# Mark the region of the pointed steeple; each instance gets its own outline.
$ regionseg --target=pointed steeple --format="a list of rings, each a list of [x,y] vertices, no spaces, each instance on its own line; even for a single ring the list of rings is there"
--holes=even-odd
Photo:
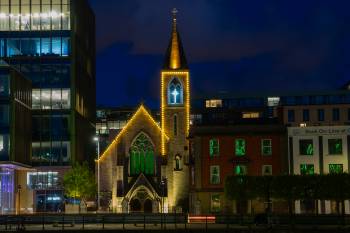
[[[165,57],[163,68],[164,69],[188,69],[188,67],[184,51],[182,45],[182,44],[177,28],[177,24],[176,15],[177,11],[175,7],[172,11],[173,18],[172,19],[172,30],[170,42],[166,52]]]

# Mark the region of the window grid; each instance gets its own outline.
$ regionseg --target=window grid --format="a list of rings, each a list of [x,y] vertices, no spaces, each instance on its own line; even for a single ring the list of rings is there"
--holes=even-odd
[[[272,155],[272,140],[270,139],[262,139],[261,144],[261,149],[262,155]]]

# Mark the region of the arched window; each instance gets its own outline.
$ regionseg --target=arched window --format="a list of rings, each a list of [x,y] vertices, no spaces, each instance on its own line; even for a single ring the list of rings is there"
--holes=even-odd
[[[183,88],[181,82],[177,79],[179,78],[173,78],[171,82],[169,83],[168,90],[168,104],[183,104]]]
[[[155,166],[154,149],[153,145],[150,141],[150,140],[144,133],[140,133],[134,141],[130,149],[130,175],[137,175],[141,173],[143,173],[146,175],[153,175]]]
[[[175,156],[175,170],[181,170],[182,169],[181,166],[181,157],[179,154]]]

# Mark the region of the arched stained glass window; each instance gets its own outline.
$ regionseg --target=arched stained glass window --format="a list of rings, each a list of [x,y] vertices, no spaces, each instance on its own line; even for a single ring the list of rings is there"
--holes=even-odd
[[[181,156],[180,155],[176,155],[175,158],[175,170],[182,170],[181,165]]]
[[[171,82],[169,83],[168,90],[168,104],[183,104],[183,88],[181,83],[177,78],[173,78]]]
[[[134,141],[130,149],[130,175],[137,175],[141,173],[143,173],[146,175],[153,175],[155,166],[154,150],[153,145],[150,141],[150,140],[144,133],[140,133]]]

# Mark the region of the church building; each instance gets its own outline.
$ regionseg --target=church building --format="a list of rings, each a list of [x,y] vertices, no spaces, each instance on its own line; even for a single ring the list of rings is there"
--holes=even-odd
[[[188,136],[190,124],[190,94],[189,71],[181,41],[177,28],[176,15],[176,9],[173,13],[171,39],[165,55],[164,64],[160,74],[161,93],[160,91],[161,115],[160,126],[154,119],[145,106],[141,105],[135,112],[124,127],[100,156],[96,163],[96,171],[99,171],[99,194],[110,193],[110,203],[101,202],[101,206],[107,207],[118,213],[141,212],[165,213],[175,211],[188,211],[188,200],[189,174],[188,165],[189,149]]]

